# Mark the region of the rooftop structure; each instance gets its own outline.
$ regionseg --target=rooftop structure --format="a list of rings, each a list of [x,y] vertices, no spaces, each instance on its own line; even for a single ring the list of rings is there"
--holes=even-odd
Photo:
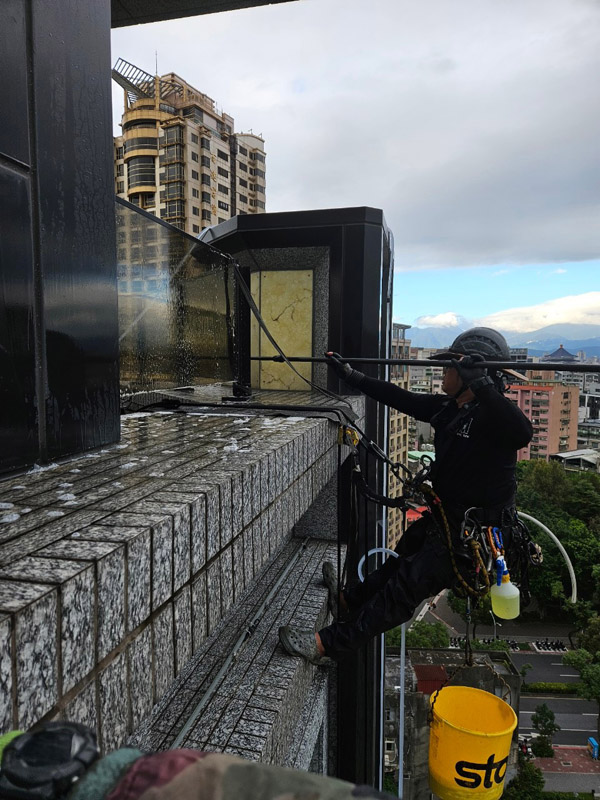
[[[550,455],[550,460],[556,460],[568,469],[584,470],[600,472],[600,451],[596,448],[587,448],[553,454]]]
[[[551,353],[543,355],[542,361],[557,363],[561,362],[570,363],[574,363],[579,359],[574,355],[567,351],[561,343],[559,348]]]

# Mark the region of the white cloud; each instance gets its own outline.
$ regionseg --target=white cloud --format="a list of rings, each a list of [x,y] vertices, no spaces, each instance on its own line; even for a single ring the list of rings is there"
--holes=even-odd
[[[552,324],[571,323],[600,325],[600,292],[590,292],[582,294],[563,297],[535,305],[509,309],[492,314],[477,320],[476,324],[497,328],[510,332],[529,332]]]
[[[464,321],[461,316],[453,312],[447,312],[436,315],[425,315],[416,319],[414,324],[418,327],[445,327],[452,328],[462,324]]]
[[[567,270],[562,268],[558,268],[554,270],[549,274],[566,274],[567,272]]]
[[[267,153],[267,211],[370,205],[383,209],[395,237],[397,267],[404,270],[459,266],[552,263],[595,259],[600,251],[597,130],[600,124],[600,99],[595,78],[600,70],[600,5],[586,0],[522,0],[518,3],[500,3],[495,0],[369,0],[307,0],[115,30],[113,34],[113,63],[120,56],[152,73],[157,49],[160,72],[175,71],[209,96],[236,119],[236,129],[263,132]],[[120,107],[123,91],[114,92]]]

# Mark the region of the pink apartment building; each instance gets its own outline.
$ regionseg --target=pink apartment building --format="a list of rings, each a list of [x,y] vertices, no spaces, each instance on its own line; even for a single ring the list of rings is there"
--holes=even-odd
[[[513,400],[531,421],[533,426],[533,438],[529,445],[518,452],[518,461],[539,458],[548,460],[550,454],[577,449],[577,435],[579,388],[555,383],[546,384],[526,384],[512,386],[506,395]]]

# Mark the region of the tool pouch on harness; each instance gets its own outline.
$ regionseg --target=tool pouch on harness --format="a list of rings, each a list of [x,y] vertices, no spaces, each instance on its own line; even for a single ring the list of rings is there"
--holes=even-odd
[[[468,573],[467,583],[475,588],[483,586],[481,572],[484,564],[488,577],[487,585],[494,581],[496,560],[499,555],[503,556],[509,566],[512,581],[518,586],[521,594],[522,606],[526,606],[531,598],[529,587],[529,565],[539,566],[543,560],[541,549],[532,539],[526,526],[513,506],[500,509],[471,508],[466,511],[460,526],[460,536],[455,552],[462,572],[466,569]],[[478,542],[477,559],[472,557],[475,551],[473,547],[473,541]],[[457,588],[459,594],[464,594],[459,584]],[[470,560],[471,564],[467,567],[464,560]],[[481,591],[478,596],[483,596],[486,592]]]

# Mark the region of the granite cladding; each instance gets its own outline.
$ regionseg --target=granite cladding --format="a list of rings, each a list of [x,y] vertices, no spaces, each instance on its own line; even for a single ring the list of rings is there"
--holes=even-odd
[[[254,593],[266,591],[265,576],[286,562],[294,528],[335,473],[338,463],[337,425],[325,417],[305,417],[206,409],[180,414],[170,412],[138,413],[122,416],[122,443],[63,462],[34,469],[0,484],[0,731],[29,727],[43,717],[73,719],[95,727],[105,752],[118,746],[134,731],[146,729],[152,712],[193,669],[193,682],[177,699],[184,713],[210,675],[212,660],[226,652],[222,631],[239,636],[239,627],[251,611]],[[288,613],[279,602],[269,607],[240,660],[247,668],[246,682],[233,692],[234,684],[224,688],[222,698],[233,697],[202,741],[206,747],[258,754],[273,761],[283,746],[279,702],[300,711],[303,690],[285,683],[299,670],[272,645],[273,624]],[[195,728],[188,741],[200,745],[200,735]],[[158,727],[168,740],[165,718]]]

